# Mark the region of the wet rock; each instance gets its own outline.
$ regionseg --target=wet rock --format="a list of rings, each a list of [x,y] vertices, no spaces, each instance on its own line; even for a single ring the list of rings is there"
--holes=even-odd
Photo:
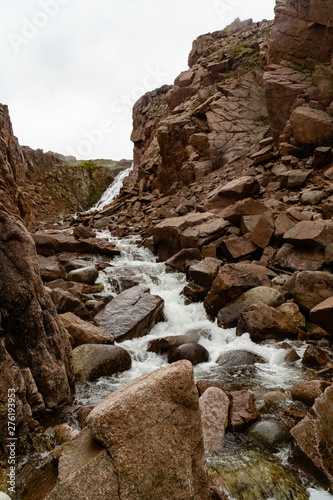
[[[198,388],[199,396],[202,396],[206,390],[210,387],[215,387],[221,389],[223,392],[224,388],[224,383],[220,381],[212,380],[198,380],[196,384],[197,388]]]
[[[296,303],[304,310],[309,311],[322,302],[333,295],[333,276],[330,272],[310,271],[297,272],[290,281],[284,287],[285,292],[290,290]]]
[[[200,339],[200,335],[197,333],[191,333],[193,334],[178,335],[155,339],[150,341],[147,346],[147,351],[156,353],[168,351],[172,347],[190,343],[198,343]]]
[[[108,270],[108,278],[107,276],[108,281],[112,287],[112,290],[117,293],[121,292],[128,289],[140,284],[140,279],[136,273],[133,270],[124,268],[119,269],[115,269],[111,267]]]
[[[220,260],[213,258],[207,257],[199,262],[191,265],[188,269],[188,276],[191,281],[199,285],[208,290],[210,289],[222,263]]]
[[[184,288],[182,292],[183,294],[193,302],[199,302],[203,301],[207,294],[209,290],[209,287],[208,289],[204,287],[193,282],[189,282]]]
[[[311,367],[319,367],[324,365],[328,362],[328,358],[326,352],[323,350],[319,348],[312,345],[309,345],[306,350],[303,356],[302,362],[304,366]]]
[[[284,338],[297,337],[300,330],[305,328],[305,319],[299,310],[298,306],[293,303],[285,303],[275,309],[265,304],[255,304],[247,308],[241,315],[237,327],[237,336],[248,332],[252,340],[257,341],[273,338]]]
[[[221,267],[210,291],[205,299],[204,304],[207,313],[215,317],[220,309],[237,298],[250,288],[261,286],[269,286],[271,279],[275,277],[275,273],[259,265],[251,264],[236,263],[226,265]]]
[[[169,351],[168,356],[168,363],[174,363],[181,360],[187,360],[191,362],[194,366],[201,363],[209,361],[209,354],[207,350],[201,345],[196,343],[189,343],[178,346],[176,346]]]
[[[68,280],[71,281],[93,285],[96,281],[98,277],[99,273],[95,267],[91,266],[92,267],[87,267],[79,269],[76,269],[70,272],[67,277]]]
[[[249,426],[251,422],[253,422],[258,419],[260,415],[258,410],[255,404],[255,400],[254,395],[244,391],[234,391],[229,393],[230,404],[229,421],[229,427],[232,432],[239,431],[244,429]]]
[[[280,461],[273,455],[269,455],[268,452],[251,450],[247,451],[242,450],[241,452],[235,452],[220,459],[213,461],[213,469],[217,471],[223,478],[225,482],[225,487],[230,496],[236,500],[272,499],[287,500],[309,500],[309,493],[303,488],[294,475],[289,473],[282,465]]]
[[[324,250],[320,247],[312,248],[306,248],[296,247],[290,244],[284,244],[278,251],[275,258],[275,266],[284,269],[295,271],[318,271],[324,266],[325,260]]]
[[[330,297],[316,305],[310,312],[310,320],[314,323],[320,326],[329,333],[333,333],[333,297]]]
[[[301,382],[291,387],[291,396],[294,401],[299,401],[306,405],[310,407],[314,404],[316,399],[331,385],[329,382],[322,380],[311,380],[313,381]]]
[[[162,499],[167,491],[169,497],[177,500],[190,497],[208,500],[207,487],[207,471],[203,445],[202,428],[199,406],[198,393],[193,380],[193,368],[189,361],[181,361],[138,378],[115,392],[91,412],[88,418],[88,425],[94,438],[109,450],[118,479],[118,486],[124,497],[129,500],[138,498]],[[131,425],[127,424],[130,415]]]
[[[78,347],[73,350],[73,356],[75,376],[77,381],[88,381],[97,380],[98,378],[129,370],[131,367],[131,358],[127,351],[117,346],[93,344],[86,344]]]
[[[290,433],[287,426],[283,422],[275,420],[261,420],[260,422],[256,422],[248,429],[248,433],[258,441],[263,444],[269,448],[275,449],[279,445],[290,440]]]
[[[228,396],[220,389],[216,387],[209,387],[199,399],[199,405],[201,414],[204,444],[206,452],[215,453],[221,448],[223,438],[225,434],[225,431],[228,425],[229,405],[230,404]]]
[[[224,328],[229,328],[236,327],[239,318],[246,308],[257,303],[263,303],[272,307],[277,307],[284,302],[284,297],[280,292],[272,288],[262,286],[264,287],[256,287],[247,291],[239,297],[233,302],[229,304],[220,310],[217,316],[217,325]]]
[[[67,424],[61,424],[54,427],[54,431],[56,439],[57,439],[58,443],[62,444],[70,441],[74,438],[79,434],[79,430],[72,427]]]
[[[288,364],[293,363],[299,360],[300,358],[295,349],[288,349],[285,355],[284,362]]]
[[[294,458],[298,457],[303,458],[304,456],[311,462],[313,471],[313,466],[322,473],[332,487],[333,483],[332,464],[332,455],[333,455],[331,434],[333,423],[333,414],[332,410],[333,400],[333,386],[329,386],[320,397],[316,399],[315,403],[311,410],[304,419],[291,430],[291,434],[295,441],[295,445],[293,449]]]
[[[188,266],[201,261],[203,257],[200,251],[196,248],[187,248],[182,250],[166,261],[165,264],[168,267],[181,272],[185,273]]]
[[[295,227],[289,230],[284,236],[284,241],[297,246],[298,245],[311,248],[324,247],[332,243],[333,243],[333,223],[324,221],[303,221],[298,223]]]
[[[62,265],[58,261],[54,259],[47,258],[43,256],[38,256],[38,262],[40,273],[42,280],[47,282],[59,279],[65,278],[66,272]]]
[[[63,314],[68,312],[72,312],[81,318],[86,319],[90,319],[90,313],[81,300],[68,291],[57,288],[52,290],[51,295],[52,300],[59,314]]]
[[[221,187],[219,187],[214,190],[208,195],[207,202],[204,208],[205,210],[218,209],[224,208],[237,201],[246,198],[251,197],[259,193],[260,189],[260,185],[258,181],[255,177],[245,176],[243,177],[237,178]]]
[[[58,477],[55,486],[49,495],[46,496],[45,500],[78,500],[84,497],[88,500],[101,500],[107,498],[117,500],[119,499],[119,488],[117,476],[113,466],[113,462],[107,451],[94,440],[89,429],[85,428],[78,436],[58,449],[55,454],[55,459],[58,460]]]
[[[118,342],[146,335],[160,320],[162,316],[164,307],[164,300],[157,296],[150,295],[148,287],[140,286],[135,286],[121,293],[117,296],[103,309],[95,317],[95,319],[103,330]]]
[[[221,354],[217,361],[220,366],[227,369],[231,367],[251,366],[257,363],[266,363],[266,360],[261,356],[249,351],[243,350],[232,350],[225,353]]]
[[[92,323],[82,320],[81,318],[70,312],[59,315],[64,326],[74,340],[74,347],[84,344],[113,344],[113,339],[100,328],[96,326]]]

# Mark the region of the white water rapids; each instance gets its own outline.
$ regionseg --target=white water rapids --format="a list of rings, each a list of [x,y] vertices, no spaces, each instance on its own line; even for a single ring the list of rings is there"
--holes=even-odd
[[[285,350],[276,348],[274,341],[259,344],[252,342],[248,333],[237,338],[235,329],[226,330],[218,327],[216,323],[209,320],[202,303],[189,303],[182,293],[186,280],[185,274],[177,273],[167,273],[164,263],[158,263],[155,256],[148,250],[139,246],[136,238],[120,240],[111,236],[110,231],[100,231],[98,236],[114,242],[122,251],[121,255],[110,262],[111,266],[100,272],[100,280],[104,285],[107,293],[114,292],[109,279],[119,271],[129,270],[134,273],[140,284],[148,286],[152,294],[160,295],[165,301],[164,320],[157,324],[148,335],[118,344],[129,352],[132,358],[132,366],[130,370],[115,376],[102,378],[93,383],[82,383],[77,385],[76,404],[81,405],[97,405],[112,392],[135,378],[167,365],[167,356],[147,352],[147,345],[150,340],[162,337],[197,332],[201,337],[199,343],[205,347],[209,353],[209,361],[194,367],[195,380],[208,379],[224,381],[226,391],[244,389],[254,393],[257,403],[260,403],[263,394],[273,390],[283,390],[292,404],[289,391],[291,386],[309,377],[299,361],[290,365],[284,363]],[[239,349],[246,350],[257,354],[265,358],[267,364],[257,364],[250,377],[237,371],[226,376],[217,362],[219,356],[227,351]],[[114,189],[109,188],[107,196],[103,197],[95,207],[101,208],[111,202],[128,171],[123,171],[115,180]],[[333,499],[333,496],[321,489],[311,487],[307,489],[311,500],[324,500]],[[301,358],[307,346],[303,342],[296,349]]]
[[[106,206],[112,202],[118,195],[123,184],[124,180],[133,168],[133,163],[130,169],[126,169],[120,172],[114,179],[114,180],[103,194],[96,204],[89,211],[102,210]]]

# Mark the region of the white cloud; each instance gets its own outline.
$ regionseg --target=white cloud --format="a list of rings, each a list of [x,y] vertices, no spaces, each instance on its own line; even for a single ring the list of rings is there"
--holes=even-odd
[[[2,3],[0,10],[2,28],[0,60],[3,74],[0,84],[0,101],[9,105],[14,130],[21,143],[66,154],[71,150],[78,151],[78,146],[92,131],[100,129],[101,122],[106,119],[113,123],[113,132],[103,134],[103,140],[96,140],[88,156],[119,159],[123,157],[131,157],[132,147],[129,138],[131,131],[131,104],[142,90],[150,90],[164,83],[172,83],[175,77],[187,67],[187,59],[193,39],[201,34],[221,29],[236,17],[243,19],[251,17],[256,20],[273,18],[274,0],[219,0],[219,4],[227,8],[217,10],[214,0],[148,0],[21,0]],[[163,77],[158,76],[162,71]]]

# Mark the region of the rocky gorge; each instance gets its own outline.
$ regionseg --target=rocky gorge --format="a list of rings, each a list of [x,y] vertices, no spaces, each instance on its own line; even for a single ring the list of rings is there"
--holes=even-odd
[[[14,499],[112,498],[117,499],[326,499],[333,489],[333,388],[332,384],[333,250],[333,4],[331,0],[277,0],[275,21],[236,21],[219,32],[203,35],[193,42],[188,68],[174,82],[143,96],[133,107],[134,162],[118,196],[106,196],[102,207],[90,208],[117,172],[129,167],[132,162],[86,162],[78,169],[74,159],[21,147],[14,136],[6,106],[0,106],[0,361],[2,380],[0,391],[0,487]],[[15,389],[17,476],[15,495],[8,487],[8,391]],[[55,181],[62,189],[51,190]]]

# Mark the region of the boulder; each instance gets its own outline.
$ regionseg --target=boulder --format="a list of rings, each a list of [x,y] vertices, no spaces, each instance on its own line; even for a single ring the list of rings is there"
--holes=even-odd
[[[37,232],[31,235],[36,245],[37,251],[39,254],[47,256],[56,253],[62,252],[77,253],[81,252],[105,255],[112,257],[120,255],[121,251],[112,243],[105,239],[92,237],[78,240],[73,236],[63,232],[55,231],[41,232]]]
[[[228,261],[234,262],[235,261],[248,258],[258,250],[258,247],[251,241],[249,233],[241,237],[232,237],[221,242],[220,247],[224,255]]]
[[[170,366],[139,377],[115,392],[92,411],[88,417],[88,425],[94,438],[106,448],[110,454],[118,482],[118,490],[126,500],[147,499],[158,500],[162,498],[177,500],[192,498],[196,500],[208,500],[208,479],[204,452],[201,420],[198,395],[193,378],[193,368],[189,361],[181,361]]]
[[[290,281],[284,286],[283,290],[289,291],[297,304],[306,311],[309,311],[319,304],[333,295],[333,276],[330,272],[310,271],[297,272]]]
[[[219,259],[208,257],[197,263],[191,265],[188,269],[188,278],[193,282],[199,285],[208,290],[210,289],[222,263]]]
[[[80,268],[82,269],[76,269],[68,273],[67,280],[71,281],[93,285],[96,281],[98,277],[99,273],[97,269],[93,266],[89,266],[91,267]]]
[[[185,273],[188,266],[201,261],[204,258],[198,248],[187,248],[180,251],[165,262],[166,266],[175,270]]]
[[[296,247],[286,242],[278,251],[275,258],[275,266],[284,269],[292,271],[318,271],[324,266],[325,260],[324,249],[320,247],[310,248]]]
[[[63,266],[54,258],[49,258],[39,255],[38,258],[38,262],[40,273],[42,280],[47,282],[59,279],[65,278],[66,272]]]
[[[193,282],[189,282],[184,288],[182,292],[185,296],[193,302],[202,302],[206,296],[210,288],[206,288]]]
[[[54,288],[51,293],[51,297],[54,304],[59,314],[63,314],[69,312],[73,312],[77,316],[84,319],[90,319],[90,314],[84,303],[80,299],[75,296],[69,291],[58,288]]]
[[[293,169],[295,170],[288,171],[280,174],[279,179],[280,177],[280,187],[282,188],[295,189],[304,186],[304,185],[311,174],[313,170],[309,170]]]
[[[284,296],[278,291],[269,287],[261,286],[263,287],[256,287],[247,291],[231,303],[230,303],[220,310],[217,316],[217,325],[224,328],[229,328],[236,327],[239,318],[246,308],[257,303],[262,303],[272,307],[279,307],[284,301]]]
[[[38,390],[36,383],[32,375],[30,368],[24,368],[20,370],[20,371],[25,383],[26,397],[28,403],[29,403],[32,413],[33,414],[41,412],[45,409],[45,404],[42,396]]]
[[[239,226],[243,216],[261,215],[269,211],[267,207],[258,200],[255,200],[251,198],[247,198],[247,199],[239,201],[223,210],[222,213],[222,217],[227,221],[237,226]]]
[[[73,232],[74,236],[78,239],[85,238],[89,238],[96,237],[96,235],[94,231],[90,228],[87,227],[82,224],[79,225],[74,227]]]
[[[317,147],[314,152],[314,155],[312,164],[313,168],[320,168],[326,165],[331,162],[333,158],[332,151],[331,147],[327,146],[323,146],[321,147]]]
[[[325,351],[324,350],[319,348],[312,345],[309,345],[306,350],[303,356],[302,363],[304,365],[311,368],[316,367],[320,367],[326,365],[328,361],[328,357]]]
[[[252,233],[260,219],[261,219],[261,215],[246,215],[241,217],[240,228],[243,235],[248,233]]]
[[[127,351],[118,346],[94,344],[86,344],[75,348],[73,351],[73,356],[75,376],[76,380],[81,381],[90,381],[117,373],[126,371],[131,368],[131,358]]]
[[[324,393],[316,399],[315,403],[306,417],[291,430],[291,434],[294,439],[293,453],[295,458],[301,458],[306,457],[314,467],[320,471],[327,480],[331,487],[333,486],[332,460],[333,452],[333,445],[331,435],[333,424],[333,385],[326,389]]]
[[[92,323],[82,320],[81,318],[70,312],[59,315],[64,326],[73,339],[74,341],[74,347],[84,344],[113,344],[113,339],[100,328],[96,326]]]
[[[209,361],[209,354],[207,350],[201,345],[197,343],[189,343],[178,346],[175,346],[169,351],[168,356],[168,363],[174,363],[181,360],[187,360],[191,362],[194,366],[201,363]]]
[[[324,111],[307,106],[303,106],[295,108],[291,115],[291,126],[293,130],[293,135],[295,139],[299,144],[312,146],[326,146],[329,144],[333,143],[333,117]]]
[[[204,444],[206,452],[211,453],[216,453],[221,447],[223,438],[225,434],[225,431],[228,425],[229,409],[230,402],[228,397],[220,388],[214,387],[209,387],[199,399],[199,403],[201,414],[203,433]]]
[[[200,339],[200,335],[197,333],[190,333],[192,334],[178,335],[165,337],[152,340],[148,343],[147,347],[147,351],[156,353],[168,351],[172,347],[190,343],[198,343]]]
[[[286,213],[281,213],[283,214],[279,214],[275,221],[275,237],[278,239],[282,238],[286,232],[287,232],[291,229],[296,225],[296,222],[291,219]]]
[[[310,189],[303,192],[300,198],[300,202],[305,205],[316,205],[320,203],[324,195],[323,191],[322,191]]]
[[[299,401],[306,405],[310,407],[313,406],[317,398],[331,385],[329,382],[322,380],[310,380],[312,381],[301,382],[292,386],[291,391],[291,396],[294,401]]]
[[[316,305],[310,312],[310,320],[314,323],[320,326],[329,333],[333,333],[333,295],[325,300]]]
[[[78,422],[82,430],[87,424],[87,418],[90,413],[95,407],[94,405],[86,405],[81,407],[80,407],[79,411],[78,409],[77,418]]]
[[[246,366],[252,366],[257,363],[261,364],[266,363],[266,360],[261,356],[252,352],[244,350],[232,350],[227,352],[220,355],[217,362],[222,368],[226,369],[235,367]]]
[[[212,191],[207,198],[207,202],[204,207],[205,210],[224,208],[237,201],[246,198],[251,197],[258,194],[260,190],[260,185],[258,181],[255,177],[245,176],[233,180],[221,187],[220,186]]]
[[[118,342],[146,335],[160,320],[162,316],[164,307],[164,301],[160,297],[149,294],[149,287],[139,286],[135,286],[121,293],[117,296],[103,309],[95,316],[95,319],[103,330]]]
[[[260,248],[265,249],[269,244],[274,234],[275,228],[273,215],[268,213],[262,215],[254,229],[251,233],[250,238],[253,244]]]
[[[243,430],[247,427],[253,422],[258,419],[260,415],[258,410],[255,404],[255,399],[253,394],[243,391],[234,391],[229,393],[230,404],[229,421],[229,429],[233,432]]]
[[[284,241],[291,244],[309,248],[324,247],[332,243],[333,243],[333,223],[325,221],[303,221],[298,223],[295,227],[289,230],[283,237]]]
[[[196,384],[197,388],[198,388],[199,396],[202,396],[207,389],[211,387],[215,387],[221,389],[223,392],[224,387],[224,383],[220,381],[212,380],[198,380]]]
[[[236,263],[226,265],[220,268],[218,275],[214,281],[211,289],[204,301],[204,307],[209,315],[216,316],[220,309],[237,298],[250,288],[261,286],[270,286],[271,279],[275,278],[275,273],[261,266],[254,264]]]
[[[297,337],[300,330],[305,328],[306,322],[297,305],[293,303],[285,303],[275,309],[265,304],[255,304],[247,308],[241,315],[237,327],[237,335],[241,335],[247,331],[250,335],[251,339],[255,341],[259,341],[271,338],[278,339],[283,339]]]
[[[290,441],[290,433],[288,428],[284,422],[276,420],[270,419],[264,420],[253,423],[248,430],[248,434],[266,447],[271,448],[274,450],[282,443]]]

